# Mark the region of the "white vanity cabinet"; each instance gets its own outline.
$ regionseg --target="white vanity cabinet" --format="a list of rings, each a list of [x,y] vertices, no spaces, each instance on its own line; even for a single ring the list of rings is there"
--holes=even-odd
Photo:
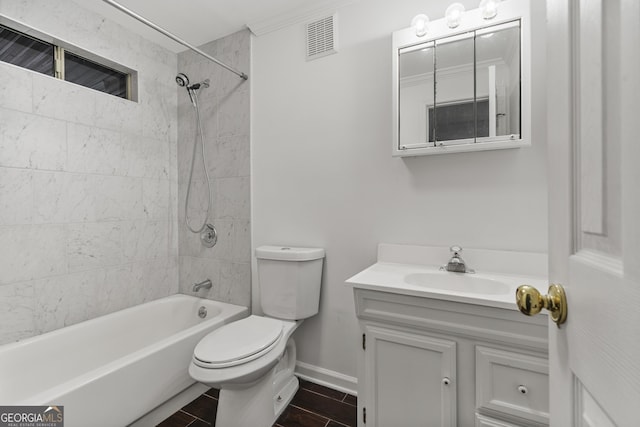
[[[354,285],[355,304],[362,335],[358,364],[358,427],[474,426],[481,427],[548,426],[547,316],[526,317],[514,309],[482,303],[449,301],[443,296],[436,298],[382,291]]]

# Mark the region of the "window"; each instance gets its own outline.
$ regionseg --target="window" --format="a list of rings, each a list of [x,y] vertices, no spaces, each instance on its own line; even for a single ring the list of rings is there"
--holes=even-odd
[[[73,52],[73,48],[69,49],[31,36],[0,24],[0,61],[5,62],[106,93],[126,99],[133,99],[131,88],[131,80],[133,72],[122,67],[119,71],[112,66],[103,65],[111,61],[96,59],[93,55],[91,60]]]
[[[0,25],[0,60],[8,63],[51,76],[54,76],[54,45],[45,42],[15,31]]]
[[[66,51],[64,53],[64,79],[71,82],[120,97],[124,98],[128,98],[127,93],[128,79],[129,75],[109,68]]]
[[[489,137],[489,103],[488,99],[475,101],[444,104],[437,106],[434,120],[434,107],[428,107],[429,142],[434,142],[434,137],[436,133],[436,125],[439,139],[444,140],[454,140],[478,137]],[[477,110],[474,112],[474,105]]]

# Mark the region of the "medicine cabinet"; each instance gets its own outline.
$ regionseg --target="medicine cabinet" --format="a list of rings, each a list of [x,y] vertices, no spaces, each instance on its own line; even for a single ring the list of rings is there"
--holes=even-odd
[[[479,9],[466,11],[459,26],[453,29],[448,27],[444,18],[430,23],[426,34],[420,37],[413,26],[393,33],[392,49],[394,156],[410,156],[514,148],[530,145],[531,117],[531,90],[529,4],[527,0],[508,0],[501,3],[497,16],[490,20],[482,19]]]

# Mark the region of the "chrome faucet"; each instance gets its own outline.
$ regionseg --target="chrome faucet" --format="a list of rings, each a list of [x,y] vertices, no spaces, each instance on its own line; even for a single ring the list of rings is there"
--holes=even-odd
[[[202,288],[206,289],[210,289],[212,287],[212,283],[210,279],[207,279],[201,282],[193,284],[193,292],[197,292]]]
[[[445,270],[450,272],[465,273],[475,273],[475,270],[467,268],[466,264],[459,254],[462,250],[462,248],[458,246],[451,246],[450,251],[454,254],[450,259],[446,265],[440,267],[440,270]]]

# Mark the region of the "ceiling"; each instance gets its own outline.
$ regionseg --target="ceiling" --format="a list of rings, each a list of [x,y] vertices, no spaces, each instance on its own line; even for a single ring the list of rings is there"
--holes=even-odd
[[[196,0],[180,1],[158,0],[115,0],[119,3],[193,45],[198,46],[248,27],[256,32],[254,28],[265,28],[276,25],[278,21],[292,21],[297,16],[304,16],[327,7],[336,7],[349,2],[342,0]],[[185,48],[128,16],[101,0],[75,0],[82,6],[120,24],[138,34],[174,52],[182,52]]]

